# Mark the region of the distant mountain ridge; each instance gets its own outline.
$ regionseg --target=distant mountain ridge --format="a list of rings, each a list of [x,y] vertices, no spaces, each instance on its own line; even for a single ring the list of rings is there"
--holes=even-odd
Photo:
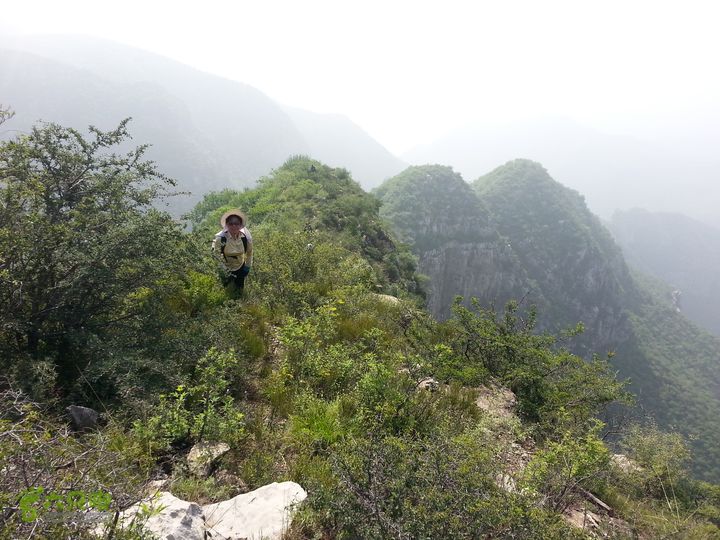
[[[716,210],[720,200],[720,186],[716,180],[720,174],[720,157],[708,150],[702,156],[695,147],[701,143],[681,137],[666,141],[650,141],[629,136],[608,134],[564,117],[549,117],[540,119],[496,124],[476,124],[457,129],[429,144],[415,148],[400,156],[411,164],[438,163],[451,166],[467,179],[474,179],[494,169],[498,164],[520,157],[543,163],[553,177],[564,185],[577,190],[585,196],[591,211],[607,219],[617,209],[643,207],[655,210],[680,212],[720,227],[720,219]],[[718,139],[703,141],[707,149],[720,144]]]
[[[0,87],[1,102],[17,112],[8,129],[27,130],[39,118],[82,129],[91,123],[107,129],[126,117],[133,116],[133,132],[138,143],[152,143],[150,155],[166,173],[178,180],[180,189],[193,192],[192,197],[174,202],[181,211],[189,210],[206,191],[251,186],[261,176],[284,162],[290,155],[309,154],[326,162],[348,167],[362,185],[369,189],[404,168],[404,164],[349,120],[339,115],[318,115],[310,112],[286,109],[253,87],[206,73],[158,55],[111,42],[87,37],[41,36],[0,42],[0,68],[4,74]]]
[[[615,213],[608,225],[630,264],[640,270],[661,279],[676,289],[675,298],[678,309],[697,324],[720,336],[720,243],[720,230],[683,215],[670,213],[650,212],[638,209]]]
[[[540,329],[556,332],[582,322],[586,331],[567,345],[583,355],[614,353],[613,363],[622,378],[632,379],[631,391],[637,394],[640,405],[648,409],[663,427],[676,429],[691,437],[697,454],[696,471],[710,479],[720,477],[720,430],[715,419],[720,416],[720,341],[696,327],[677,311],[655,284],[637,279],[631,272],[610,233],[588,209],[582,196],[554,181],[540,164],[526,160],[513,160],[473,182],[472,187],[448,167],[436,165],[412,167],[388,181],[376,191],[383,204],[381,212],[409,241],[419,259],[418,269],[429,276],[429,307],[436,316],[444,317],[455,295],[478,298],[483,306],[493,304],[499,309],[508,298],[523,299],[526,305],[538,305]]]

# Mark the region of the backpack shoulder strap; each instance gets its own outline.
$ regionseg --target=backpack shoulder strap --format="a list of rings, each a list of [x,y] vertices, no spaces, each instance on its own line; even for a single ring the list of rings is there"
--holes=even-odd
[[[219,238],[220,242],[220,253],[222,256],[224,260],[225,258],[225,249],[227,242],[227,238],[224,231],[222,231],[216,235],[216,238]]]
[[[220,236],[220,252],[224,259],[225,255],[225,250],[227,242],[227,238],[224,234]]]

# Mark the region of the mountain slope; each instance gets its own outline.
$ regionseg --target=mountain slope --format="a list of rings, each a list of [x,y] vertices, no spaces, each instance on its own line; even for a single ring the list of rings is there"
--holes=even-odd
[[[428,308],[435,317],[442,319],[448,317],[454,297],[459,294],[467,298],[478,297],[485,305],[494,304],[501,308],[516,291],[533,288],[523,273],[519,271],[520,265],[510,245],[502,239],[491,224],[488,211],[461,176],[448,167],[438,165],[409,168],[385,183],[374,192],[382,201],[381,216],[389,221],[403,240],[409,243],[419,258],[419,271],[431,278],[428,287]]]
[[[697,328],[663,300],[656,287],[640,281],[630,273],[619,248],[597,218],[589,211],[580,195],[554,181],[539,164],[525,160],[514,160],[473,183],[474,192],[455,174],[453,189],[447,190],[447,178],[437,176],[416,187],[399,175],[377,191],[383,202],[382,215],[412,237],[414,251],[421,261],[420,270],[430,274],[430,290],[442,290],[444,303],[455,294],[478,296],[486,304],[493,292],[482,287],[490,281],[510,295],[538,305],[540,327],[557,331],[582,321],[586,331],[567,345],[584,354],[616,352],[613,362],[621,377],[632,379],[630,389],[638,395],[639,404],[653,415],[666,428],[675,428],[692,438],[697,457],[694,470],[707,478],[720,478],[720,430],[715,419],[720,415],[720,380],[717,369],[720,358],[720,342]],[[468,275],[461,279],[446,275],[430,264],[425,271],[422,263],[427,257],[425,242],[437,231],[427,231],[428,212],[419,210],[424,205],[432,209],[434,204],[445,206],[443,218],[450,222],[442,228],[451,235],[442,242],[449,245],[483,238],[477,230],[466,237],[461,234],[467,225],[478,221],[485,226],[484,238],[502,238],[510,253],[499,284],[481,277],[496,270],[464,254],[456,254],[451,263]],[[461,194],[448,202],[448,192]],[[434,305],[432,311],[441,311],[448,307]],[[433,168],[416,168],[429,175]],[[434,196],[445,202],[436,204]],[[498,245],[491,239],[488,245]]]
[[[499,230],[511,240],[525,270],[553,304],[547,315],[557,324],[571,325],[573,318],[584,323],[587,329],[581,341],[589,351],[617,351],[614,364],[622,377],[632,379],[631,390],[638,395],[639,404],[651,412],[664,427],[677,429],[693,439],[697,457],[696,470],[716,477],[720,472],[720,431],[715,420],[720,414],[720,342],[696,327],[656,292],[656,287],[632,277],[621,252],[610,234],[587,208],[581,196],[553,180],[539,164],[523,160],[514,160],[473,183],[477,193],[490,210]]]
[[[18,111],[12,127],[26,131],[38,117],[84,129],[87,123],[108,125],[132,115],[138,124],[132,129],[139,141],[152,141],[157,148],[166,147],[166,139],[181,138],[187,141],[183,148],[168,142],[169,151],[152,156],[170,173],[178,178],[181,188],[193,191],[193,196],[181,206],[185,211],[207,191],[228,186],[235,187],[251,186],[261,175],[283,163],[290,155],[313,154],[353,170],[363,186],[373,186],[402,168],[402,163],[358,127],[342,117],[317,115],[301,111],[289,112],[260,91],[248,85],[206,73],[158,55],[100,39],[72,36],[36,36],[3,41],[0,46],[15,52],[3,54],[31,53],[20,60],[6,60],[3,64],[3,103]],[[61,94],[54,93],[56,85],[61,86]],[[28,80],[27,71],[38,74]]]
[[[582,322],[590,329],[583,340],[590,350],[601,351],[612,350],[613,345],[626,338],[624,308],[635,293],[621,252],[600,222],[587,208],[582,196],[554,181],[543,167],[537,163],[525,160],[514,160],[473,182],[474,191],[490,210],[494,224],[500,232],[510,240],[520,260],[521,267],[536,281],[545,298],[551,302],[545,307],[546,316],[558,326],[555,330]]]
[[[155,85],[148,83],[111,83],[86,70],[77,69],[64,64],[22,52],[0,50],[0,68],[4,75],[0,82],[0,93],[5,103],[13,108],[15,116],[3,126],[10,137],[17,132],[28,132],[38,119],[73,126],[83,131],[91,124],[101,129],[112,129],[125,117],[133,117],[132,128],[135,135],[134,143],[139,144],[156,141],[148,150],[148,157],[159,163],[162,172],[178,180],[179,189],[197,192],[212,186],[220,187],[221,169],[208,152],[210,142],[191,121],[189,111],[182,102]],[[191,201],[178,197],[172,201],[182,210],[189,209]]]
[[[622,249],[629,264],[666,282],[680,292],[675,294],[676,305],[688,318],[716,335],[720,335],[720,276],[717,271],[720,266],[720,230],[679,214],[656,213],[635,209],[628,211],[615,213],[609,224],[610,229]]]

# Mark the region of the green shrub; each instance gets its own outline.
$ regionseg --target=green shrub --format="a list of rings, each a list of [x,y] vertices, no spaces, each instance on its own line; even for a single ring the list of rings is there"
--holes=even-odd
[[[543,495],[546,499],[546,503],[554,512],[563,512],[578,496],[578,488],[587,488],[591,483],[600,481],[607,476],[610,455],[608,449],[598,436],[603,425],[597,421],[593,428],[582,434],[575,432],[567,432],[558,442],[550,442],[535,454],[524,472],[524,486]]]
[[[155,414],[144,421],[137,420],[134,424],[134,432],[147,444],[149,449],[155,452],[169,448],[171,444],[197,442],[205,440],[238,443],[244,436],[244,415],[237,407],[234,399],[229,392],[231,386],[239,375],[240,361],[236,354],[232,351],[222,353],[211,349],[198,363],[193,383],[187,386],[181,385],[169,394],[161,395]]]
[[[329,458],[336,482],[327,481],[327,470],[320,465],[315,468],[317,474],[308,478],[309,498],[306,502],[331,536],[339,538],[363,538],[374,539],[397,538],[577,538],[559,519],[535,507],[521,496],[508,493],[496,487],[494,478],[497,473],[491,442],[479,431],[474,430],[455,437],[440,436],[432,439],[423,439],[369,434],[369,438],[348,440],[339,451]]]

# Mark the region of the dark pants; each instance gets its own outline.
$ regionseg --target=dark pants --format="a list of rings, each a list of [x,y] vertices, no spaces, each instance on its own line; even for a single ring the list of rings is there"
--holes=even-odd
[[[231,272],[230,271],[227,277],[225,283],[227,285],[233,283],[236,287],[240,289],[244,289],[244,284],[247,273],[245,265],[239,269]]]

